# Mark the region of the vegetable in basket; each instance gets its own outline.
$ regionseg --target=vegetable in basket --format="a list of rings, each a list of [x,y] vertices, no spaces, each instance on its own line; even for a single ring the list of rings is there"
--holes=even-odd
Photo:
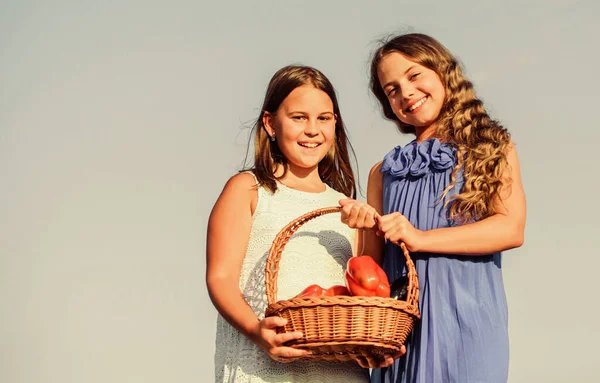
[[[347,295],[347,296],[351,295],[346,286],[340,285],[334,285],[326,289],[323,288],[317,284],[312,284],[304,289],[302,292],[295,296],[297,298],[305,297],[324,296],[334,296]]]
[[[376,296],[386,298],[390,298],[390,285],[387,276],[384,271],[374,260],[371,256],[365,255],[352,257],[348,261],[345,275],[346,285],[351,294],[355,296]]]
[[[310,297],[319,296],[323,294],[325,290],[320,286],[317,284],[312,284],[304,289],[304,290],[294,297],[298,298],[305,297]]]
[[[399,300],[406,301],[407,297],[408,289],[408,276],[404,275],[395,280],[390,286],[390,297]]]
[[[323,294],[325,296],[349,296],[351,295],[349,291],[346,286],[340,285],[334,285],[325,290]]]

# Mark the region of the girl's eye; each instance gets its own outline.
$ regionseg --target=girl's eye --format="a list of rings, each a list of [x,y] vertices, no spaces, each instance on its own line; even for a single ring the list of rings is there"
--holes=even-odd
[[[330,121],[331,119],[331,117],[329,116],[323,116],[318,118],[322,121]]]
[[[410,80],[413,80],[417,78],[420,74],[421,73],[415,73],[410,76]]]
[[[304,117],[306,116],[297,115],[299,116],[292,116],[292,119],[295,120],[300,121],[306,118]]]
[[[388,92],[387,96],[390,97],[392,97],[395,93],[397,89],[398,88],[393,87],[395,88],[391,88]]]

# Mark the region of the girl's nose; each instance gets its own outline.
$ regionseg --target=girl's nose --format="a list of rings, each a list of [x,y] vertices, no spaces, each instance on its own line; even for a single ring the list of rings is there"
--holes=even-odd
[[[308,121],[306,125],[304,131],[306,135],[313,136],[318,134],[319,129],[317,125],[317,120],[313,120],[315,121]]]
[[[401,91],[402,96],[404,100],[405,100],[409,99],[413,97],[415,93],[415,89],[414,86],[410,85],[404,85],[406,86],[402,86]]]

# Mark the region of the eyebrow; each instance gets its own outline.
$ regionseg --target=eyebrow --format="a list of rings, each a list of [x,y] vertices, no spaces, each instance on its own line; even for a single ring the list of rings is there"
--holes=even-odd
[[[414,68],[416,67],[416,65],[412,65],[404,72],[404,76],[405,75]],[[387,83],[383,85],[382,89],[384,89],[391,85],[394,81],[395,80],[392,80]]]
[[[290,114],[290,115],[295,113],[304,114],[308,114],[307,112],[303,111],[291,111],[287,113]],[[332,114],[332,115],[336,114],[332,111],[323,111],[325,112],[320,112],[319,115],[328,114]]]
[[[404,73],[405,74],[406,74],[411,70],[417,66],[415,65],[413,65],[409,67]]]

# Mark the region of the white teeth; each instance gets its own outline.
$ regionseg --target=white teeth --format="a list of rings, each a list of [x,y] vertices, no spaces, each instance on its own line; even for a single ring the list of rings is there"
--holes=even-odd
[[[408,108],[409,111],[413,111],[414,110],[420,106],[426,101],[427,97],[426,97],[424,98],[423,98]]]
[[[320,145],[317,143],[300,143],[300,145],[308,148],[314,148]]]

